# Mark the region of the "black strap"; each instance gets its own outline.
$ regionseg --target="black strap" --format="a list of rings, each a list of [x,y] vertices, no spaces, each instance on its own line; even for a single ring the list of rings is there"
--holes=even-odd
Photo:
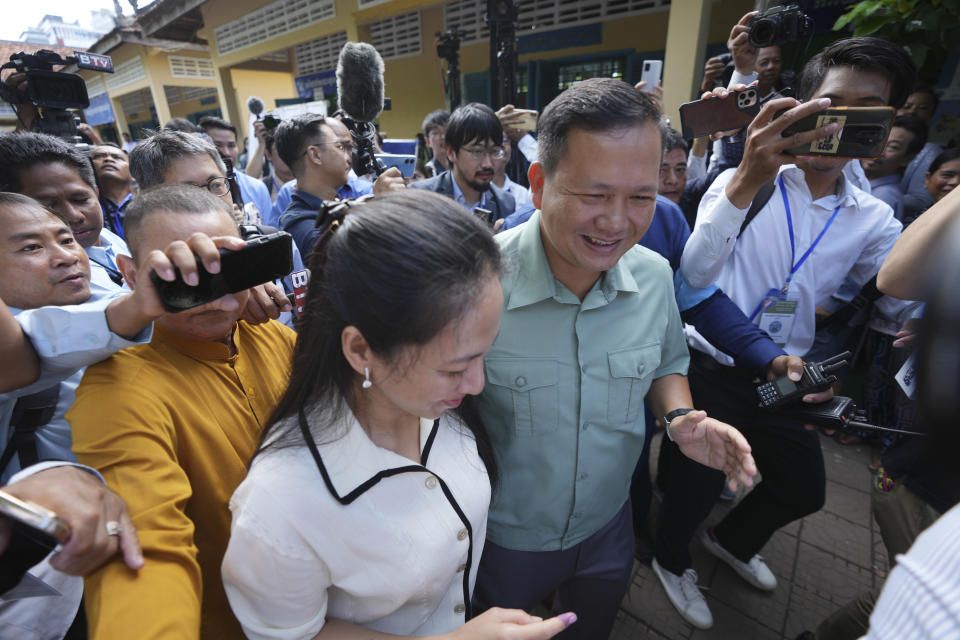
[[[877,287],[876,282],[877,277],[875,276],[865,283],[856,297],[826,318],[823,322],[817,324],[816,329],[818,330],[838,326],[845,326],[858,312],[883,296]]]
[[[752,202],[744,220],[738,233],[738,238],[741,236],[747,227],[769,201],[776,189],[776,184],[772,181],[761,186]]]
[[[22,469],[39,462],[35,433],[40,427],[49,424],[55,413],[60,394],[60,383],[36,393],[18,398],[14,407],[10,422],[12,433],[0,458],[0,471],[6,468],[16,453]]]

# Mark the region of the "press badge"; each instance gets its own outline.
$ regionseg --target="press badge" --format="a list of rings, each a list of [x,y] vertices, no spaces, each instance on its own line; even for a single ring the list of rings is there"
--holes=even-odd
[[[916,363],[916,353],[913,353],[906,361],[896,374],[895,379],[907,397],[913,399],[916,388],[916,376],[917,372]]]
[[[767,333],[778,346],[782,348],[786,345],[791,333],[796,315],[798,301],[789,299],[777,299],[764,306],[759,319],[759,328]]]

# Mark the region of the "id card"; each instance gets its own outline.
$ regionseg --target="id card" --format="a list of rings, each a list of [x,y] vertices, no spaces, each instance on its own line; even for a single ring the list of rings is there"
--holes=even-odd
[[[790,336],[795,319],[798,300],[783,299],[771,301],[761,312],[759,322],[759,328],[767,333],[774,342],[781,348],[785,346]]]
[[[916,353],[913,353],[906,361],[896,374],[895,379],[907,397],[913,399],[916,388],[916,376],[917,372],[916,365]]]

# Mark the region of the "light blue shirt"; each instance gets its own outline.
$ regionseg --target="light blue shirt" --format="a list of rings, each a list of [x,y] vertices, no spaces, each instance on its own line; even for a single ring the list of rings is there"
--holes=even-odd
[[[30,310],[10,309],[36,350],[41,362],[41,376],[34,384],[0,395],[0,441],[5,447],[11,435],[10,422],[15,404],[20,397],[39,392],[60,382],[60,392],[54,416],[48,424],[39,428],[36,433],[39,460],[76,460],[71,450],[72,439],[65,414],[72,404],[85,367],[105,359],[115,352],[127,347],[149,342],[152,335],[152,324],[129,341],[109,331],[105,314],[106,307],[117,297],[129,293],[117,287],[112,293],[97,293],[83,304],[64,306],[48,306]],[[14,456],[7,468],[0,470],[0,484],[4,484],[20,467],[18,458]]]
[[[452,183],[454,199],[460,204],[466,208],[472,213],[479,207],[487,208],[486,203],[486,191],[482,192],[479,201],[472,205],[468,205],[461,189],[452,173],[451,174],[451,183]]]
[[[120,290],[122,286],[113,281],[110,275],[122,277],[117,264],[117,255],[124,255],[129,256],[130,252],[124,240],[117,235],[107,229],[103,228],[100,234],[100,245],[84,248],[90,261],[91,273],[91,280],[90,285],[92,294],[103,295]]]
[[[257,209],[260,220],[266,221],[272,208],[272,204],[269,191],[262,181],[247,175],[241,171],[236,171],[235,173],[245,207],[252,202]]]
[[[545,255],[539,226],[540,212],[534,213],[529,222],[494,236],[510,269],[502,279],[504,302],[499,333],[484,362],[487,383],[479,398],[479,410],[488,431],[500,474],[489,513],[488,539],[501,546],[520,551],[546,551],[570,548],[596,532],[611,520],[627,501],[631,479],[646,436],[643,402],[652,381],[669,374],[686,374],[689,358],[674,293],[672,268],[664,258],[641,246],[630,248],[613,268],[603,274],[581,301],[553,276]]]

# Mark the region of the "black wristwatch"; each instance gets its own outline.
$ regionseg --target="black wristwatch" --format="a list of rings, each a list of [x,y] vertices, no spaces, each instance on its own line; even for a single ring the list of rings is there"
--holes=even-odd
[[[670,423],[677,418],[695,410],[691,408],[679,408],[671,411],[664,416],[663,421],[666,434],[670,441],[673,442],[674,440],[670,432]]]

